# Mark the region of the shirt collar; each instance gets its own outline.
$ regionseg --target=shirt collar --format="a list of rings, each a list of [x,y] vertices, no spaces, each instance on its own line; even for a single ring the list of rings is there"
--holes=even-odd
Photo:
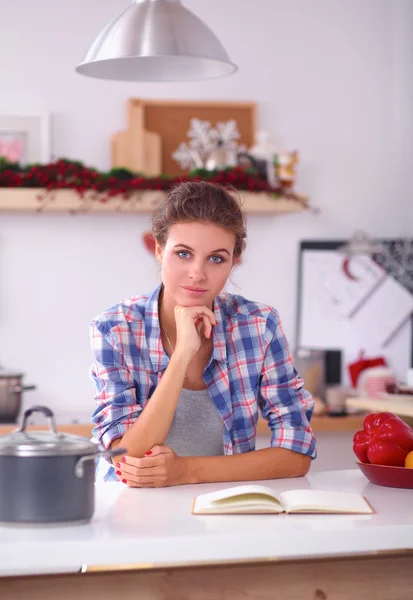
[[[145,309],[145,335],[150,358],[154,371],[157,372],[164,370],[168,366],[169,358],[163,347],[161,336],[159,317],[159,298],[163,285],[159,284],[148,297]],[[213,328],[213,347],[212,358],[217,361],[222,362],[226,362],[227,358],[225,331],[225,316],[224,303],[219,296],[214,299],[214,313],[217,324]]]
[[[169,361],[168,356],[163,347],[161,336],[158,305],[159,297],[163,285],[161,284],[155,288],[148,298],[145,309],[145,335],[150,358],[154,371],[157,372],[164,370],[167,366]]]
[[[214,301],[214,313],[217,324],[212,328],[213,336],[213,358],[220,362],[226,362],[227,358],[226,339],[225,332],[226,334],[226,321],[225,316],[224,303],[221,297],[217,296]]]

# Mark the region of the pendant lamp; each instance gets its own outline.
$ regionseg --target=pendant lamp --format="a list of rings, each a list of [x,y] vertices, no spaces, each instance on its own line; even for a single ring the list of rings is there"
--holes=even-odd
[[[78,73],[94,78],[123,81],[162,82],[171,82],[198,81],[226,76],[231,74],[237,70],[217,37],[196,15],[183,6],[181,0],[135,0],[128,8],[104,27],[94,40],[83,62],[75,68]]]

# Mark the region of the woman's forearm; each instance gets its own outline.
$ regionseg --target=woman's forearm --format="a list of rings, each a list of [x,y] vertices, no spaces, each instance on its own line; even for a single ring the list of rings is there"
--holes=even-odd
[[[236,455],[204,457],[182,457],[186,462],[187,481],[184,483],[201,483],[225,481],[266,480],[264,479],[295,477],[303,476],[308,472],[311,462],[311,457],[283,448],[267,448]]]
[[[129,456],[138,458],[143,456],[149,449],[158,444],[162,445],[167,437],[173,418],[189,364],[191,359],[186,355],[174,353],[171,358],[168,366],[160,382],[152,396],[137,420],[128,429],[122,438],[115,440],[111,447],[120,446],[126,448]]]

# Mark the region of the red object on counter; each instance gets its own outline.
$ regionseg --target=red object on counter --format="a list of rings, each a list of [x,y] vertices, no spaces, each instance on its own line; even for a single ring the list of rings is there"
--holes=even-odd
[[[348,365],[348,369],[352,384],[355,389],[357,386],[358,378],[362,371],[368,368],[379,366],[387,366],[386,360],[382,357],[371,358],[369,359],[364,357],[362,352],[358,360]]]
[[[401,488],[413,489],[413,469],[402,467],[384,465],[380,465],[356,462],[357,465],[370,482],[376,485]]]
[[[353,450],[359,460],[363,463],[368,463],[380,465],[397,466],[404,467],[405,459],[408,453],[413,450],[413,429],[403,421],[396,415],[390,412],[381,412],[367,415],[363,423],[363,429],[356,432],[353,438]]]

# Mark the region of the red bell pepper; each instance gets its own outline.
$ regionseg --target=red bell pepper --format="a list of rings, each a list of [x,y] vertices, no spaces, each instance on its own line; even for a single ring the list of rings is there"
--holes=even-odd
[[[353,450],[359,460],[364,463],[368,463],[393,466],[404,466],[405,458],[409,452],[413,450],[413,429],[403,421],[396,415],[390,412],[381,412],[379,413],[372,413],[365,417],[362,430],[356,432],[353,439]]]

